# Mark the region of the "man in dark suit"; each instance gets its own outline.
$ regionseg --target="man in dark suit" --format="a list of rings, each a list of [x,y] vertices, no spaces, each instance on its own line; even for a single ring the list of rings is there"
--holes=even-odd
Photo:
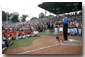
[[[49,29],[51,33],[53,29],[53,24],[50,22],[48,25],[48,29]]]

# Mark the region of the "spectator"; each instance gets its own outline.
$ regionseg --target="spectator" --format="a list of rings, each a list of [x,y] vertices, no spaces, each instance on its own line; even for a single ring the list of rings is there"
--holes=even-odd
[[[29,29],[25,32],[27,32],[27,37],[30,37],[31,35],[31,30]]]
[[[33,36],[39,36],[39,33],[35,28],[34,31],[32,35]]]
[[[52,32],[53,26],[52,22],[51,21],[48,25],[48,30],[49,28],[50,32]]]

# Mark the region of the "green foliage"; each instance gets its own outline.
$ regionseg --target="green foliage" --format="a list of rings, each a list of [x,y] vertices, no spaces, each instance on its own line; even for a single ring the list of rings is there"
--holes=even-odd
[[[45,18],[55,17],[52,15],[47,15],[49,16],[45,16]]]
[[[7,18],[9,22],[10,19],[12,22],[19,22],[18,18],[19,14],[16,12],[14,12],[10,14],[7,12],[7,13],[4,11],[2,11],[2,21],[6,21],[6,17]],[[11,17],[13,18],[10,18]]]
[[[45,16],[44,13],[41,12],[39,15],[39,18],[46,18],[55,17],[52,15]]]
[[[41,12],[39,15],[39,18],[44,18],[45,17],[44,13]]]
[[[2,21],[6,21],[6,15],[5,11],[2,11]]]
[[[53,15],[49,15],[48,17],[55,17]]]
[[[26,17],[28,17],[28,15],[24,15],[24,13],[21,17],[21,21],[23,22],[26,21]]]
[[[37,17],[32,17],[31,20],[37,19]]]
[[[2,21],[6,21],[6,19],[7,17],[9,21],[9,13],[7,13],[4,11],[2,11]]]
[[[14,22],[19,22],[18,17],[17,15],[14,15],[11,21]]]

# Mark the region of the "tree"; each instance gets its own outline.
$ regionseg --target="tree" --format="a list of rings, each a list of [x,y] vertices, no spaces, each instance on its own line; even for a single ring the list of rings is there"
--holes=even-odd
[[[54,15],[49,15],[49,17],[54,17]]]
[[[25,19],[29,16],[24,14],[21,16],[21,21],[23,22],[27,20]]]
[[[7,17],[9,21],[9,13],[7,11],[7,13],[4,11],[2,11],[2,21],[6,21],[6,19]]]
[[[31,20],[37,19],[37,17],[32,17]]]
[[[5,11],[2,11],[2,21],[6,21],[6,15]]]
[[[45,17],[44,13],[41,12],[39,15],[39,18],[44,18]]]
[[[12,16],[11,21],[14,22],[19,22],[18,16],[20,15],[16,12],[14,12],[10,14]]]
[[[53,16],[55,15],[47,15],[49,16],[45,16],[45,18],[55,17]]]

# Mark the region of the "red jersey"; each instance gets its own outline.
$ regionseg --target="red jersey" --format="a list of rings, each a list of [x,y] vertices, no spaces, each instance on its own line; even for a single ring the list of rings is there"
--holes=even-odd
[[[36,29],[36,27],[32,27],[35,29]]]
[[[26,32],[29,34],[31,34],[31,31],[29,30]]]
[[[13,37],[17,35],[16,34],[19,32],[16,30],[14,30],[13,35]]]
[[[7,39],[10,38],[10,34],[8,34],[10,33],[6,34],[6,36],[5,36]]]
[[[2,30],[2,34],[5,34],[5,30]]]
[[[19,35],[25,35],[25,32],[23,31],[18,32],[21,34]]]
[[[12,30],[8,31],[9,34],[13,33],[12,32]]]
[[[25,30],[25,35],[27,35],[27,30]]]

